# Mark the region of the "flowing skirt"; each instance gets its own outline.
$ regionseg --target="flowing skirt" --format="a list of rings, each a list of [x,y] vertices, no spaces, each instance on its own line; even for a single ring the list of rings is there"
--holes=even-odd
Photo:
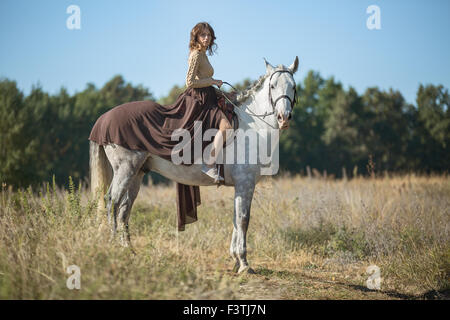
[[[90,134],[89,140],[94,141],[100,145],[105,145],[113,143],[128,149],[146,151],[170,161],[172,160],[172,149],[181,141],[171,140],[172,134],[175,130],[182,128],[190,132],[191,146],[194,145],[195,134],[200,134],[194,131],[194,121],[201,121],[201,135],[208,129],[213,128],[218,129],[221,119],[227,117],[218,106],[218,97],[214,88],[210,86],[202,88],[187,88],[172,105],[163,106],[150,100],[126,103],[113,108],[99,117]],[[197,221],[197,206],[201,204],[199,186],[192,186],[176,183],[178,224],[178,230],[183,232],[185,224]],[[212,141],[202,141],[202,155],[204,150]],[[194,152],[191,152],[191,161],[181,165],[190,165],[194,163]],[[219,164],[219,173],[223,178],[224,174],[223,164]]]

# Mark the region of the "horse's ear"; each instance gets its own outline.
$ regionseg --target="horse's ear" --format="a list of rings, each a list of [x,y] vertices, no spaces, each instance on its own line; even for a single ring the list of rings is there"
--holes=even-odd
[[[273,71],[274,67],[264,58],[263,58],[265,63],[266,69],[266,73],[269,73]]]
[[[294,62],[289,68],[289,69],[292,73],[292,74],[296,73],[297,69],[298,71],[299,61],[298,57],[297,55]]]

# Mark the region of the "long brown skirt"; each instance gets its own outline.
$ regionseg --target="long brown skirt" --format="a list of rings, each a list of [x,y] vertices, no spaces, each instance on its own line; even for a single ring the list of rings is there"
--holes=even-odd
[[[181,141],[172,141],[171,136],[174,130],[182,128],[188,130],[191,138],[191,145],[194,145],[194,134],[200,134],[194,131],[194,121],[202,121],[202,135],[207,129],[214,128],[218,129],[221,119],[226,117],[222,110],[217,106],[218,98],[214,88],[210,86],[202,88],[188,88],[179,96],[174,104],[165,106],[149,100],[126,103],[115,107],[98,118],[88,139],[102,145],[114,143],[128,149],[146,151],[170,161],[172,150]],[[193,186],[176,183],[178,224],[178,230],[183,231],[186,224],[197,221],[197,207],[201,202],[199,186]],[[202,154],[207,145],[212,141],[202,141]],[[181,165],[192,165],[194,161],[194,154],[192,150],[190,163]],[[219,168],[219,174],[224,177],[223,163]]]

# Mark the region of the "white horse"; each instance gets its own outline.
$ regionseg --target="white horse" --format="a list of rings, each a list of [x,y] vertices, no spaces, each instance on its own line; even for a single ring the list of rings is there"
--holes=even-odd
[[[107,208],[109,221],[111,225],[113,235],[119,230],[122,244],[126,246],[130,244],[130,237],[128,229],[128,222],[132,206],[137,195],[145,172],[152,171],[159,173],[167,178],[186,185],[203,186],[215,185],[212,179],[201,171],[201,164],[193,164],[189,166],[177,165],[156,155],[143,151],[130,150],[115,144],[109,144],[103,147],[92,141],[90,141],[90,174],[91,190],[95,196],[100,189],[102,193],[99,206]],[[237,97],[239,105],[233,108],[239,119],[239,128],[245,131],[249,129],[258,130],[287,129],[296,97],[296,85],[293,76],[298,68],[298,56],[290,67],[280,65],[275,68],[264,59],[266,66],[266,73],[258,79],[251,88],[240,93]],[[233,229],[230,251],[231,256],[236,260],[234,271],[252,273],[253,271],[249,266],[246,255],[246,236],[249,224],[251,204],[255,187],[261,177],[261,165],[247,162],[243,163],[224,164],[224,185],[235,187]],[[223,148],[223,159],[226,159],[226,150],[232,143],[234,150],[239,150],[238,143],[246,143],[237,139],[233,139],[228,146]],[[249,151],[248,146],[244,146],[244,150]],[[107,195],[103,197],[108,187]]]

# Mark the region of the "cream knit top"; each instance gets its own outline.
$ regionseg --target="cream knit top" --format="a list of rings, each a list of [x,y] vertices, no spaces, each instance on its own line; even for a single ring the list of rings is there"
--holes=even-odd
[[[188,64],[189,65],[187,74],[186,79],[186,86],[189,88],[199,88],[211,86],[213,83],[213,78],[214,70],[209,61],[206,55],[206,51],[192,50],[189,55]]]

